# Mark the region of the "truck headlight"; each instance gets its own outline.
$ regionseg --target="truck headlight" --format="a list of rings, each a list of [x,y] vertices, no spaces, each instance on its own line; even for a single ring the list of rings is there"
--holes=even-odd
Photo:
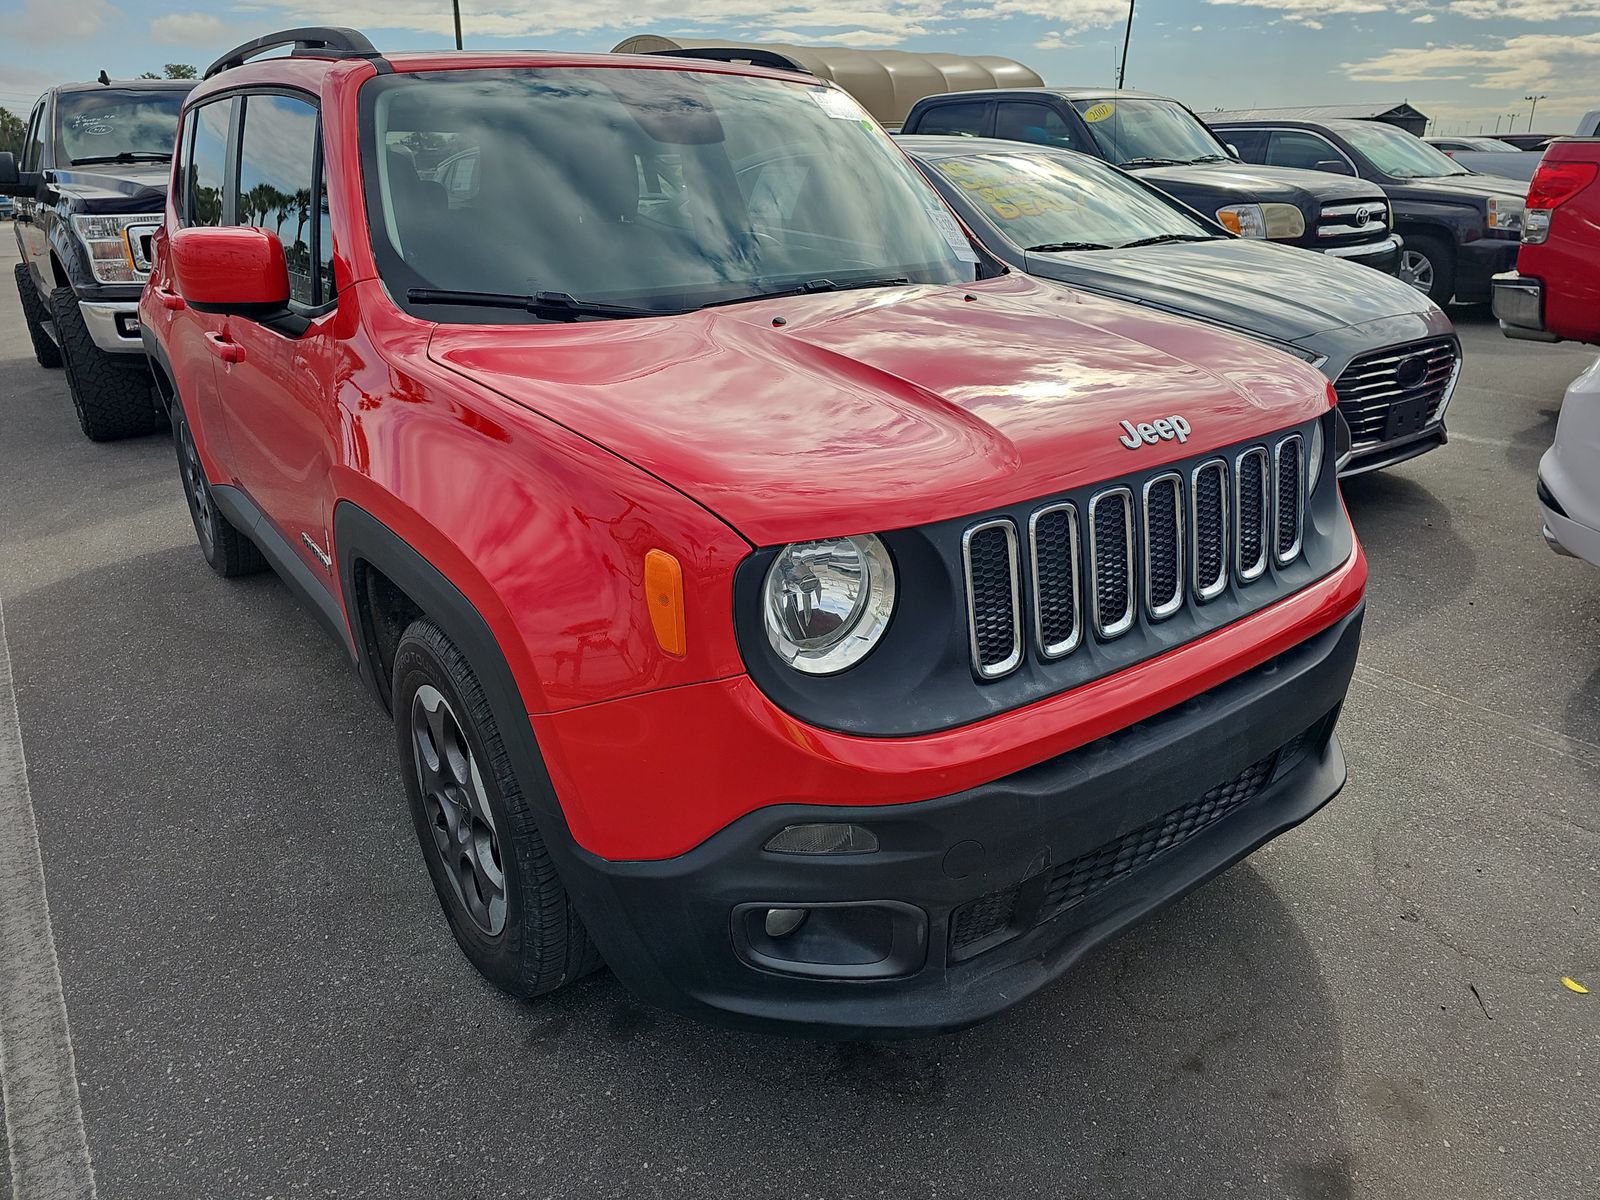
[[[1216,220],[1226,228],[1242,237],[1277,240],[1298,238],[1304,235],[1306,229],[1304,216],[1295,205],[1281,203],[1243,204],[1226,206],[1216,211]]]
[[[763,588],[764,625],[773,650],[792,668],[807,674],[826,675],[843,671],[863,659],[882,638],[893,612],[896,588],[894,567],[886,547],[875,534],[791,544],[780,553],[768,571]]]
[[[1487,224],[1490,229],[1510,233],[1520,233],[1523,227],[1524,201],[1491,197],[1487,201]]]
[[[137,263],[127,235],[130,225],[155,226],[161,222],[160,214],[143,213],[122,215],[72,215],[72,227],[86,249],[95,279],[102,284],[143,283],[146,269]]]

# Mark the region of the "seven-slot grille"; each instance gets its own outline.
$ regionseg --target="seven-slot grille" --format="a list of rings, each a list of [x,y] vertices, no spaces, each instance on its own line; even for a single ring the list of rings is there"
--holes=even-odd
[[[1385,438],[1390,410],[1395,405],[1419,400],[1427,410],[1426,424],[1438,420],[1449,397],[1458,368],[1459,353],[1455,342],[1447,337],[1413,345],[1384,348],[1355,358],[1334,381],[1340,409],[1350,427],[1354,448],[1380,443]]]
[[[989,518],[966,529],[962,541],[972,664],[981,680],[999,679],[1020,667],[1025,653],[1024,602],[1032,617],[1029,630],[1034,650],[1047,661],[1071,654],[1088,634],[1108,642],[1131,630],[1141,615],[1152,624],[1171,617],[1190,604],[1203,604],[1223,594],[1231,577],[1242,587],[1264,578],[1272,561],[1286,567],[1302,554],[1306,495],[1303,438],[1293,432],[1269,445],[1252,445],[1231,457],[1207,457],[1186,475],[1170,470],[1154,475],[1137,488],[1116,482],[1098,489],[1084,505],[1056,501],[1033,510],[1022,529],[1009,517]]]

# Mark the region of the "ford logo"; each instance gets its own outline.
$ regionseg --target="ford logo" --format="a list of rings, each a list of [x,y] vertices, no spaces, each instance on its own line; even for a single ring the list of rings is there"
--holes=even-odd
[[[1399,363],[1395,369],[1395,378],[1398,385],[1408,390],[1421,386],[1428,376],[1430,363],[1426,355],[1419,354],[1406,359]]]

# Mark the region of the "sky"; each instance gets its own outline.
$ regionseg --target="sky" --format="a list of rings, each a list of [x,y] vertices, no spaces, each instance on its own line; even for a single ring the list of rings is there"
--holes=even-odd
[[[1542,94],[1535,123],[1542,132],[1571,132],[1582,114],[1600,105],[1600,0],[1136,0],[1126,85],[1179,98],[1196,110],[1280,105],[1409,102],[1436,120],[1431,133],[1528,128],[1530,94]],[[607,51],[625,36],[642,33],[1002,55],[1027,63],[1052,84],[1110,84],[1128,19],[1124,0],[653,0],[461,0],[467,48]],[[203,66],[231,46],[269,31],[297,25],[338,24],[360,28],[383,50],[448,47],[453,39],[449,0],[258,0],[230,6],[185,7],[182,0],[0,0],[0,104],[23,116],[41,90],[53,82],[93,78],[103,68],[114,77],[130,77],[175,61]]]

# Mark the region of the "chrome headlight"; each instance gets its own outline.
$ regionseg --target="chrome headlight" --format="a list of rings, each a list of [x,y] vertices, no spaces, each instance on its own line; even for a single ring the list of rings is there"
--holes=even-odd
[[[1306,230],[1304,214],[1293,204],[1267,203],[1229,205],[1217,210],[1215,215],[1218,222],[1231,231],[1243,237],[1261,239],[1291,239],[1303,236]]]
[[[893,611],[896,589],[894,567],[886,547],[875,534],[792,544],[780,553],[768,571],[763,588],[764,625],[773,650],[792,668],[807,674],[826,675],[843,671],[863,659],[883,636]]]
[[[144,213],[123,215],[72,215],[72,227],[87,251],[95,279],[102,284],[142,283],[148,270],[148,265],[141,265],[129,238],[129,226],[157,227],[162,219],[159,214]]]
[[[1315,493],[1322,472],[1325,447],[1324,418],[1319,418],[1314,425],[1310,437],[1308,450],[1307,481],[1306,493],[1308,498]]]
[[[1487,224],[1490,229],[1502,232],[1510,232],[1520,233],[1523,226],[1524,202],[1520,200],[1489,197],[1487,204]]]

